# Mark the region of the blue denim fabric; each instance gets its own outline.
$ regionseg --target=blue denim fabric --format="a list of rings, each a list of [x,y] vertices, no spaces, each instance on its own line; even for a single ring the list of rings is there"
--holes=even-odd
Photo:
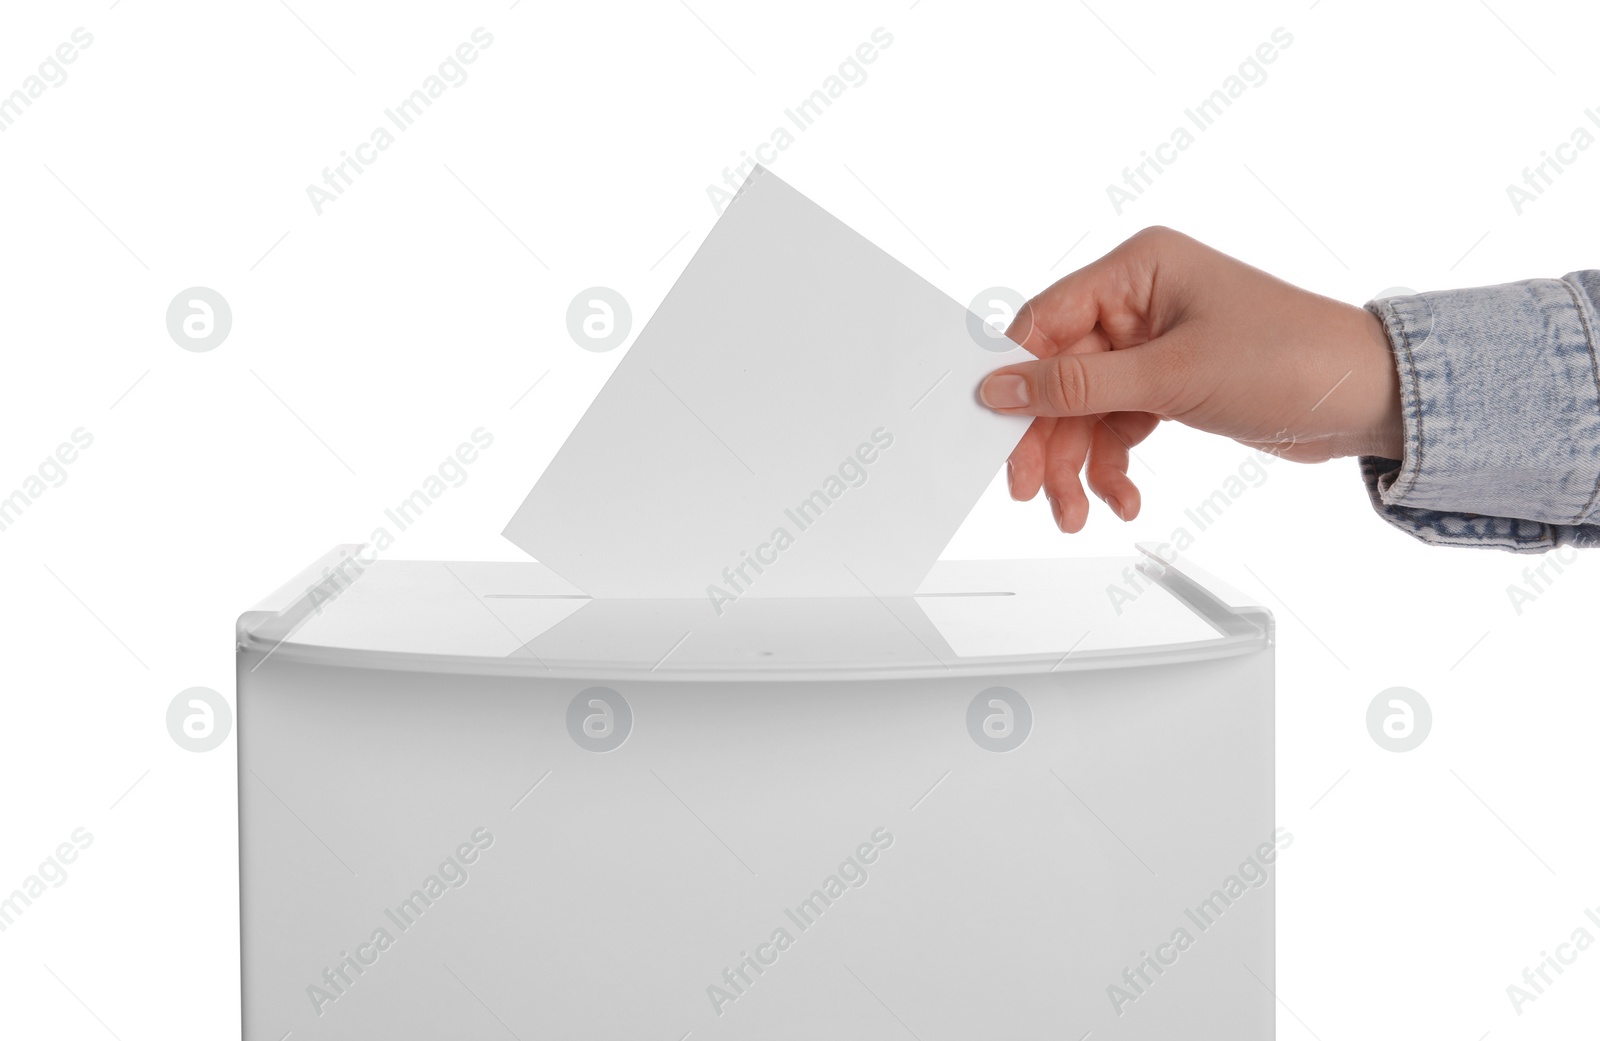
[[[1563,277],[1382,299],[1366,305],[1384,324],[1399,372],[1404,426],[1403,460],[1364,456],[1359,463],[1375,509],[1387,520],[1424,542],[1538,552],[1560,545],[1600,546],[1600,362],[1595,335],[1600,334],[1600,271],[1580,271]]]

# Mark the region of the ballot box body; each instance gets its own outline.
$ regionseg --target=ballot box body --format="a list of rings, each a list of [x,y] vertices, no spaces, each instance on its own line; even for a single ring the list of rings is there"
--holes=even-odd
[[[1274,826],[1271,615],[1187,566],[1148,549],[1129,559],[940,563],[914,598],[699,601],[590,600],[536,563],[376,562],[357,547],[339,548],[239,620],[238,642],[243,1030],[246,1041],[292,1038],[855,1039],[1272,1037],[1276,858],[1293,838]]]

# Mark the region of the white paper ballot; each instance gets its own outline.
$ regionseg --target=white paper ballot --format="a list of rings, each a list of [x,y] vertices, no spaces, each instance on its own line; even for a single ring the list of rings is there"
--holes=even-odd
[[[978,343],[963,307],[767,171],[758,168],[736,196],[504,531],[511,541],[594,598],[703,598],[717,614],[744,597],[906,596],[914,592],[1027,427],[1027,418],[996,415],[977,402],[976,388],[987,371],[1029,357],[1019,346],[999,353]]]

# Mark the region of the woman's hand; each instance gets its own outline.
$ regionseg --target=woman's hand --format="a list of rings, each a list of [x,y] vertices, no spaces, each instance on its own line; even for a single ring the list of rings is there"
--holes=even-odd
[[[1128,475],[1129,452],[1167,418],[1295,461],[1312,462],[1361,453],[1399,459],[1403,439],[1397,370],[1381,323],[1367,311],[1296,288],[1168,228],[1149,228],[1133,236],[1104,257],[1053,284],[1026,304],[1006,333],[1040,359],[999,369],[984,379],[979,397],[998,412],[1037,416],[1009,460],[1011,496],[1029,501],[1043,486],[1060,530],[1075,533],[1083,528],[1090,507],[1079,476],[1123,520],[1138,514],[1142,496]]]

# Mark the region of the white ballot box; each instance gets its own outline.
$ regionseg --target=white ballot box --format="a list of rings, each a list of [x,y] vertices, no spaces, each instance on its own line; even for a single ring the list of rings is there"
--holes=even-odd
[[[387,562],[351,545],[330,553],[238,621],[243,1030],[246,1041],[317,1038],[878,1041],[882,1039],[1271,1039],[1274,1031],[1274,873],[1290,836],[1275,827],[1272,616],[1155,547],[1123,559],[940,562],[914,597],[744,598],[712,610],[704,600],[590,599],[537,563]]]

